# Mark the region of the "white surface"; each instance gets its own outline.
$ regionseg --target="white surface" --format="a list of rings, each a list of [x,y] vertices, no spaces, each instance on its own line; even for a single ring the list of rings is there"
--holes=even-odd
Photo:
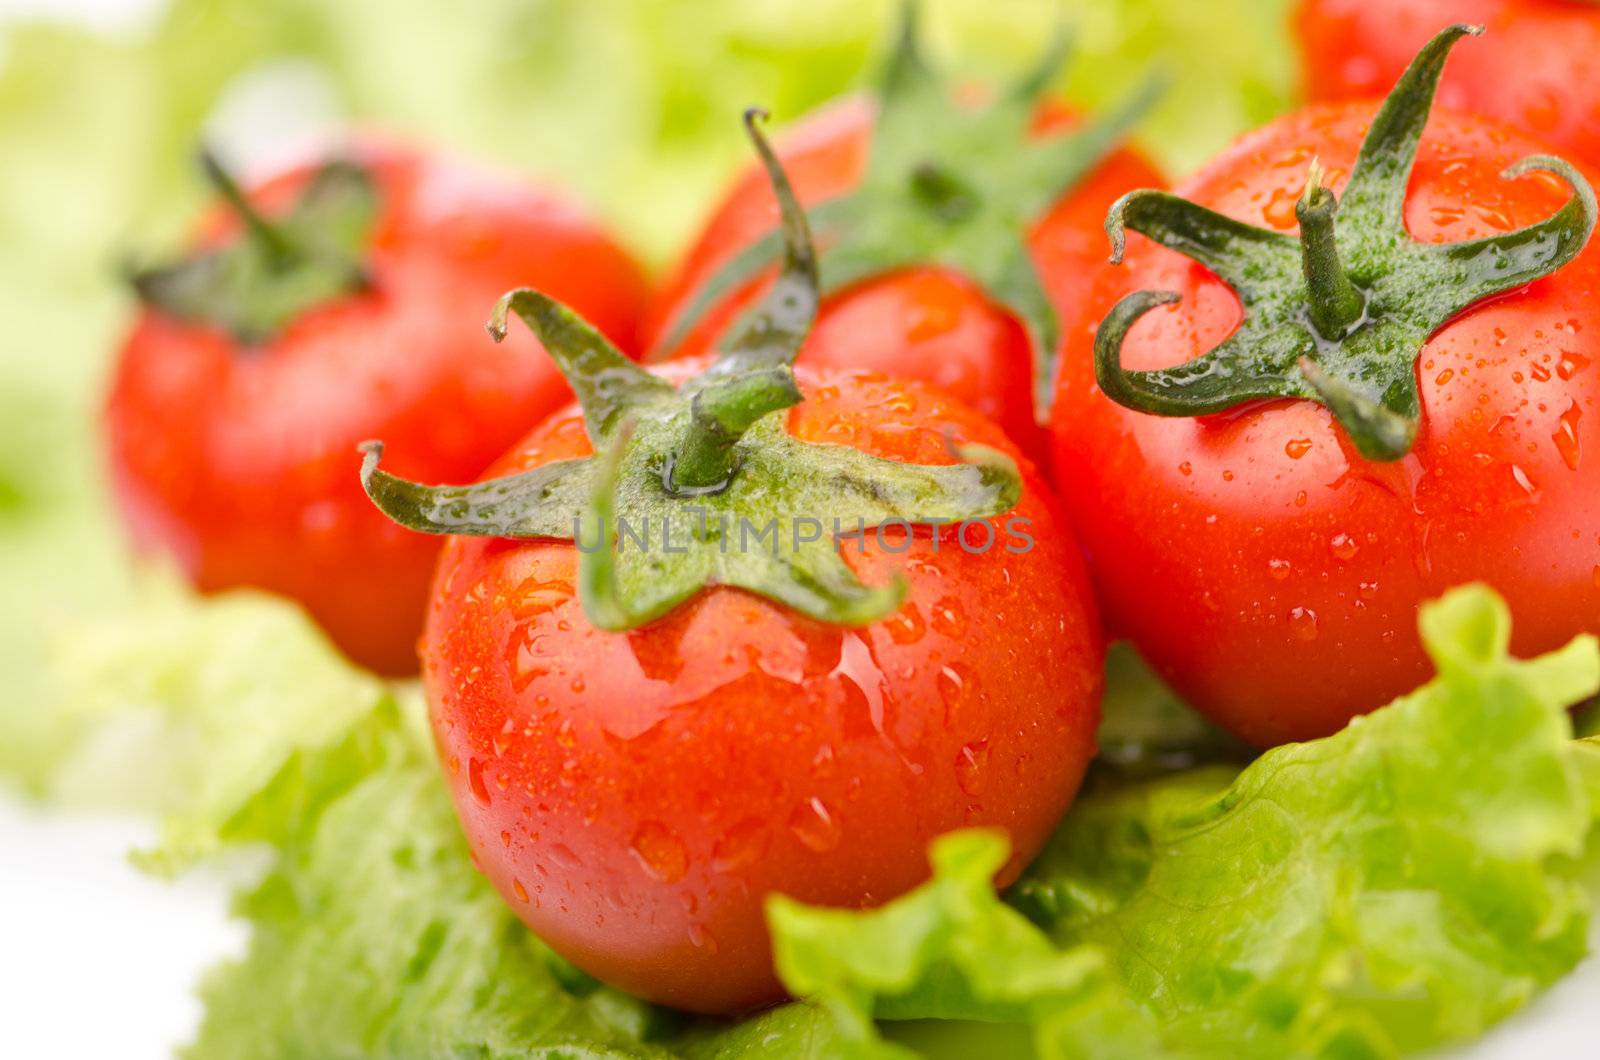
[[[122,819],[81,817],[41,812],[0,793],[0,1014],[0,1055],[26,1060],[147,1060],[166,1057],[193,1032],[201,1010],[192,990],[200,972],[215,960],[243,951],[245,928],[226,916],[226,885],[219,877],[200,874],[169,883],[137,873],[125,858],[127,850],[151,842],[150,828]]]

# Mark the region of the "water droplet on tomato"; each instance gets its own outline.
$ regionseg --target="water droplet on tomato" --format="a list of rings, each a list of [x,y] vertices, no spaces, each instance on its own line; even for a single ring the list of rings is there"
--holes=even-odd
[[[884,626],[890,637],[896,644],[907,645],[917,642],[925,635],[925,624],[921,614],[915,603],[908,602],[898,611],[884,620]]]
[[[766,826],[761,820],[751,817],[743,819],[731,827],[716,843],[713,849],[712,866],[716,872],[732,872],[755,862],[761,851]]]
[[[1566,465],[1572,470],[1577,470],[1580,456],[1578,426],[1583,411],[1574,399],[1559,419],[1557,428],[1552,437],[1557,449]]]
[[[1551,377],[1551,371],[1541,363],[1531,362],[1529,368],[1530,373],[1535,380],[1541,382],[1548,381]]]
[[[840,823],[820,798],[812,797],[797,808],[791,816],[789,826],[794,835],[809,849],[818,853],[824,853],[837,847],[841,838]]]
[[[957,756],[955,766],[958,784],[963,792],[972,797],[982,796],[986,784],[989,753],[987,740],[981,740],[964,746]]]
[[[956,664],[942,666],[936,678],[936,685],[945,708],[946,724],[952,723],[959,713],[967,693],[964,671]]]
[[[1297,639],[1303,642],[1310,642],[1315,640],[1319,633],[1318,618],[1315,612],[1311,609],[1303,607],[1293,607],[1289,614],[1289,622],[1291,630]]]
[[[513,890],[516,897],[520,902],[525,903],[529,902],[529,895],[523,883],[518,879],[514,877],[512,881]]]
[[[507,830],[502,830],[500,836],[503,847],[508,848],[510,847],[512,839],[511,833]]]
[[[631,845],[633,853],[648,875],[661,882],[672,883],[681,879],[687,871],[688,857],[683,843],[673,831],[659,821],[645,821],[635,833]]]
[[[503,757],[509,746],[509,740],[515,730],[515,722],[509,715],[501,728],[496,732],[492,739],[492,747],[496,757]]]
[[[531,576],[518,585],[515,591],[515,600],[512,612],[520,619],[531,619],[550,611],[573,598],[575,590],[570,582],[558,579],[546,581]]]
[[[901,394],[890,398],[883,403],[882,407],[884,411],[900,414],[910,414],[916,410],[916,401],[908,395]]]
[[[1359,598],[1365,601],[1370,601],[1375,598],[1378,588],[1378,583],[1375,581],[1367,581],[1359,583],[1357,591]]]
[[[688,926],[688,936],[691,943],[698,948],[704,949],[712,955],[718,952],[718,942],[710,930],[700,923],[694,922]]]
[[[934,630],[945,636],[956,638],[962,636],[966,627],[966,617],[960,602],[953,597],[944,597],[935,604],[931,612],[931,624]]]
[[[1298,460],[1306,455],[1313,447],[1312,440],[1308,438],[1290,439],[1285,445],[1285,452],[1292,459]]]
[[[1437,226],[1441,228],[1448,228],[1459,222],[1465,215],[1465,210],[1461,208],[1447,205],[1437,205],[1429,211],[1430,220]]]
[[[1588,366],[1590,362],[1589,358],[1571,351],[1563,351],[1557,366],[1557,375],[1564,380],[1569,380]]]
[[[1529,497],[1536,497],[1538,490],[1537,486],[1519,465],[1511,464],[1510,469],[1512,477],[1516,485]]]
[[[1292,569],[1290,561],[1282,559],[1270,559],[1268,565],[1270,574],[1273,579],[1279,581],[1285,580],[1290,574]]]
[[[832,747],[825,744],[819,747],[812,760],[812,773],[815,778],[827,778],[833,776],[835,769],[835,755]]]
[[[537,627],[528,622],[514,628],[507,641],[504,658],[514,691],[521,694],[534,680],[549,673],[548,668],[539,664],[538,646],[542,638],[534,632]]]
[[[1192,475],[1192,464],[1188,461],[1184,461],[1178,465],[1179,472],[1186,477]]]
[[[1510,231],[1516,227],[1514,221],[1502,207],[1481,202],[1474,204],[1475,213],[1488,225],[1500,231]]]
[[[469,788],[474,798],[480,805],[488,808],[491,804],[491,798],[483,776],[483,763],[475,757],[470,757],[468,765]]]
[[[846,694],[851,694],[858,707],[864,703],[871,728],[880,736],[884,735],[886,680],[867,643],[858,633],[851,631],[844,634],[840,644],[840,654],[838,663],[828,676],[839,678],[845,685]]]
[[[1263,216],[1267,223],[1280,230],[1286,231],[1295,227],[1298,223],[1295,207],[1304,189],[1290,188],[1279,188],[1273,191],[1262,211]]]
[[[1335,535],[1330,541],[1330,550],[1337,559],[1347,561],[1353,558],[1359,550],[1359,544],[1351,535],[1342,532]]]
[[[1441,387],[1450,382],[1454,375],[1453,369],[1447,368],[1439,372],[1435,377],[1435,384]]]

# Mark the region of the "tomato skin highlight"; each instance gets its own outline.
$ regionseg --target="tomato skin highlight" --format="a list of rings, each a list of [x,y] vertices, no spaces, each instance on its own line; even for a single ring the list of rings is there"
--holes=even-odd
[[[1183,301],[1152,312],[1127,336],[1122,361],[1130,369],[1167,367],[1196,357],[1229,335],[1241,317],[1237,297],[1208,270],[1139,236],[1131,236],[1126,267],[1105,270],[1095,297],[1099,308],[1070,327],[1052,424],[1056,481],[1086,546],[1110,627],[1127,635],[1190,702],[1254,745],[1265,746],[1321,736],[1417,685],[1432,672],[1415,633],[1417,604],[1465,581],[1484,580],[1506,597],[1516,618],[1513,650],[1526,656],[1556,648],[1580,631],[1600,629],[1600,465],[1593,433],[1600,420],[1600,334],[1592,309],[1600,295],[1600,245],[1594,244],[1553,276],[1472,308],[1434,334],[1418,358],[1423,413],[1416,446],[1404,459],[1383,465],[1362,459],[1325,409],[1308,401],[1274,401],[1199,419],[1147,416],[1111,402],[1095,387],[1091,353],[1095,324],[1117,297],[1136,289],[1177,290]],[[1529,224],[1555,213],[1570,193],[1558,180],[1537,175],[1507,182],[1498,173],[1522,157],[1550,149],[1493,121],[1439,110],[1423,136],[1404,214],[1411,236],[1426,243],[1465,240]],[[1251,223],[1289,230],[1313,155],[1330,168],[1329,187],[1341,190],[1375,107],[1366,103],[1317,106],[1269,125],[1231,146],[1177,190],[1185,197]]]
[[[395,466],[425,480],[470,480],[532,424],[570,400],[570,390],[531,335],[496,346],[481,327],[497,296],[518,283],[538,284],[572,304],[630,351],[646,293],[641,272],[585,215],[559,200],[500,178],[390,144],[363,144],[353,153],[378,181],[381,210],[366,257],[374,288],[315,308],[266,343],[245,349],[220,330],[143,311],[123,346],[105,411],[112,485],[138,550],[171,553],[200,589],[258,586],[299,600],[351,658],[382,673],[412,674],[438,543],[395,526],[371,505],[358,483],[359,442],[377,436],[394,443]],[[307,165],[269,180],[253,195],[269,214],[287,207],[313,169]],[[238,232],[233,218],[218,213],[201,226],[201,246]]]
[[[1449,23],[1466,22],[1487,26],[1486,46],[1459,49],[1446,68],[1438,95],[1439,105],[1501,119],[1559,149],[1560,153],[1600,165],[1600,80],[1595,73],[1596,56],[1600,56],[1600,9],[1584,0],[1300,0],[1294,15],[1295,36],[1304,60],[1306,93],[1313,102],[1352,100],[1380,96],[1394,83],[1421,45]]]
[[[890,619],[860,630],[825,625],[739,589],[713,588],[654,623],[625,633],[601,633],[587,622],[576,594],[578,553],[571,542],[451,538],[441,556],[424,644],[424,678],[446,776],[477,861],[514,910],[544,940],[590,974],[641,997],[698,1012],[734,1013],[779,999],[761,908],[767,892],[849,907],[879,904],[927,878],[926,842],[966,824],[1003,827],[1017,850],[1005,883],[1039,850],[1074,793],[1093,750],[1101,686],[1099,626],[1076,544],[1039,472],[1024,460],[1025,495],[1013,514],[1031,519],[1032,552],[1010,556],[1002,516],[991,553],[963,552],[948,529],[935,553],[930,531],[842,545],[845,560],[871,585],[902,571],[911,585],[906,605]],[[1016,452],[997,427],[931,388],[869,374],[818,373],[801,367],[796,374],[809,399],[788,413],[791,433],[908,462],[946,464],[945,425],[961,439]],[[591,451],[576,410],[569,407],[524,439],[490,474],[504,474]]]
[[[942,266],[917,266],[877,276],[827,297],[797,363],[819,368],[864,369],[933,383],[996,422],[1035,460],[1043,456],[1045,439],[1034,414],[1032,351],[1022,324],[965,276]],[[1075,316],[1106,253],[1102,224],[1107,208],[1123,193],[1134,188],[1165,186],[1161,176],[1137,153],[1125,147],[1110,154],[1033,224],[1028,241],[1046,290],[1060,315]],[[775,145],[802,204],[813,205],[856,189],[866,168],[876,108],[869,96],[847,96],[796,122]],[[695,244],[655,298],[645,330],[647,351],[656,347],[679,312],[686,308],[702,284],[737,252],[774,228],[778,210],[757,167],[743,171],[708,220]],[[672,355],[701,355],[770,285],[765,279],[739,290],[711,309]],[[1045,104],[1034,125],[1037,136],[1065,132],[1080,123],[1077,115],[1062,105]]]

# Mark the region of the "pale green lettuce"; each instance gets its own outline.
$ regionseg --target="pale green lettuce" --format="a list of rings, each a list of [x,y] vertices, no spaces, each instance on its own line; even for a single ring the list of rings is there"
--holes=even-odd
[[[809,1055],[835,1034],[831,1021],[813,1006],[793,1004],[736,1024],[689,1020],[601,986],[552,954],[530,934],[472,866],[432,750],[415,685],[387,685],[343,661],[296,607],[268,596],[240,591],[200,601],[166,587],[151,592],[138,614],[78,630],[61,652],[74,716],[91,731],[53,778],[63,794],[90,789],[104,806],[136,799],[162,819],[162,844],[138,859],[161,872],[178,870],[204,855],[265,853],[267,871],[237,897],[234,911],[252,926],[247,954],[212,971],[202,986],[206,1017],[187,1054],[196,1057],[590,1057]]]
[[[317,753],[345,739],[353,726],[399,694],[418,702],[415,686],[390,686],[345,661],[298,607],[282,599],[242,590],[200,604],[171,583],[151,583],[142,596],[138,612],[80,626],[54,646],[65,695],[54,709],[60,729],[76,734],[72,749],[51,773],[48,792],[56,805],[110,806],[154,812],[163,822],[160,848],[145,855],[150,866],[180,868],[235,838],[236,820],[252,805],[258,818],[263,794],[315,761]],[[273,804],[279,818],[288,818],[291,807]]]
[[[984,883],[1006,855],[994,838],[971,834],[948,838],[934,849],[935,881],[870,914],[807,909],[779,897],[770,904],[780,972],[792,989],[824,1000],[861,1056],[879,1048],[871,1018],[930,1015],[1029,1023],[1042,1056],[1117,1055],[1155,1048],[1178,1054],[1249,1056],[1387,1056],[1472,1036],[1514,1009],[1581,959],[1590,904],[1575,875],[1597,807],[1595,747],[1573,739],[1566,707],[1600,686],[1600,653],[1592,636],[1527,663],[1508,657],[1509,619],[1503,603],[1483,588],[1467,588],[1425,608],[1421,628],[1440,675],[1424,687],[1326,739],[1275,749],[1237,773],[1219,766],[1090,793],[1072,809],[1055,839],[1009,897],[1038,927],[992,898]]]
[[[120,721],[141,733],[127,762],[84,742],[67,766],[111,785],[139,762],[166,776],[164,848],[144,856],[165,870],[229,848],[266,850],[268,872],[236,902],[253,929],[247,955],[214,971],[202,988],[207,1012],[191,1057],[791,1056],[873,1060],[917,1051],[944,1055],[1139,1056],[1387,1056],[1470,1036],[1509,1012],[1580,959],[1589,902],[1574,873],[1600,802],[1600,742],[1573,739],[1565,706],[1600,686],[1600,655],[1591,637],[1528,663],[1508,658],[1506,609],[1486,589],[1464,589],[1429,607],[1423,627],[1441,676],[1331,738],[1273,750],[1244,768],[1219,763],[1140,780],[1104,767],[1006,902],[988,883],[1008,853],[997,833],[958,833],[934,844],[932,882],[874,912],[811,909],[777,896],[770,907],[780,976],[804,1001],[735,1023],[683,1018],[600,986],[544,949],[473,869],[437,768],[413,685],[386,685],[345,664],[290,604],[246,592],[200,601],[169,590],[156,594],[141,617],[84,630],[66,651],[81,718]],[[1152,709],[1129,689],[1159,693],[1141,678],[1111,696],[1125,710]]]

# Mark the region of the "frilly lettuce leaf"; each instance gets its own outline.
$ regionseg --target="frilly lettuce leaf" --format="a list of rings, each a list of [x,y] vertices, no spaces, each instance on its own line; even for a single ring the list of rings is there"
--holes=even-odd
[[[1059,949],[1025,917],[996,899],[992,880],[1008,857],[1009,847],[1002,833],[968,830],[936,840],[929,851],[935,875],[927,885],[873,912],[812,908],[779,895],[769,899],[768,914],[775,941],[775,962],[781,978],[791,991],[824,1004],[837,1020],[850,1055],[865,1057],[905,1055],[879,1040],[873,1019],[972,1019],[1037,1025],[1042,1029],[1065,1017],[1105,984],[1105,957],[1095,948]]]
[[[1031,1024],[1034,1046],[1042,1056],[1140,1055],[1387,1056],[1477,1034],[1581,959],[1590,903],[1574,875],[1596,809],[1594,746],[1574,741],[1566,707],[1600,686],[1600,651],[1590,635],[1531,662],[1508,657],[1509,616],[1501,600],[1482,587],[1468,587],[1424,608],[1420,625],[1439,677],[1327,739],[1277,748],[1236,774],[1217,766],[1086,795],[1010,897],[1032,925],[993,896],[986,882],[1004,859],[1004,846],[991,836],[963,833],[934,846],[934,882],[873,912],[813,910],[779,897],[769,905],[779,971],[789,988],[826,1004],[856,1056],[895,1055],[876,1035],[873,1017],[942,1016]]]
[[[685,1018],[601,986],[554,955],[527,931],[473,867],[430,746],[414,684],[388,685],[344,662],[296,607],[275,598],[243,591],[200,600],[174,591],[157,591],[134,616],[81,628],[58,657],[73,692],[65,701],[92,738],[77,748],[53,782],[63,795],[77,788],[94,791],[98,806],[134,800],[163,819],[161,847],[139,854],[140,863],[163,872],[182,868],[201,856],[254,849],[266,873],[237,897],[234,911],[252,927],[247,954],[214,970],[201,986],[206,1016],[187,1055],[194,1058],[363,1057],[719,1057],[812,1055],[837,1033],[821,1009],[793,1003],[735,1024]]]
[[[136,613],[82,625],[54,645],[64,695],[54,709],[58,725],[76,736],[49,781],[54,803],[141,808],[163,818],[161,848],[145,856],[149,867],[177,868],[239,836],[240,815],[253,805],[259,818],[263,792],[309,766],[311,757],[344,739],[352,728],[398,692],[344,660],[297,606],[281,599],[248,591],[225,594],[199,604],[175,586],[150,584]],[[273,805],[280,820],[292,821],[294,806]]]
[[[1575,762],[1589,794],[1591,809],[1596,820],[1600,822],[1600,735],[1577,740],[1573,745]]]
[[[207,1011],[197,1040],[186,1052],[194,1058],[528,1056],[534,1048],[594,1057],[639,1057],[668,1055],[643,1041],[671,1029],[671,1017],[631,999],[597,988],[558,964],[475,872],[436,774],[399,731],[392,710],[382,709],[335,747],[301,759],[305,765],[274,782],[263,806],[246,809],[261,837],[282,844],[275,866],[260,885],[236,903],[253,928],[248,954],[211,972],[201,989]],[[255,828],[238,828],[236,838],[251,838]]]
[[[683,1018],[598,985],[542,947],[473,869],[426,737],[414,686],[385,684],[345,664],[292,605],[249,592],[198,600],[173,591],[152,597],[135,618],[82,629],[62,656],[80,720],[102,735],[80,747],[57,782],[64,791],[92,775],[102,796],[158,775],[165,845],[144,859],[162,870],[241,845],[266,850],[267,874],[236,901],[253,930],[249,951],[205,981],[206,1017],[189,1056],[797,1056],[871,1060],[908,1055],[1173,1056],[1392,1055],[1471,1035],[1509,1012],[1580,959],[1588,904],[1573,869],[1600,804],[1600,741],[1573,739],[1565,706],[1600,686],[1600,652],[1590,636],[1528,663],[1508,658],[1506,609],[1488,590],[1472,587],[1425,609],[1422,626],[1441,676],[1329,739],[1276,749],[1243,768],[1218,763],[1148,780],[1106,768],[1005,902],[990,885],[1007,852],[998,833],[962,832],[935,843],[931,883],[872,912],[811,909],[777,896],[770,907],[779,972],[801,1001],[736,1023]]]

